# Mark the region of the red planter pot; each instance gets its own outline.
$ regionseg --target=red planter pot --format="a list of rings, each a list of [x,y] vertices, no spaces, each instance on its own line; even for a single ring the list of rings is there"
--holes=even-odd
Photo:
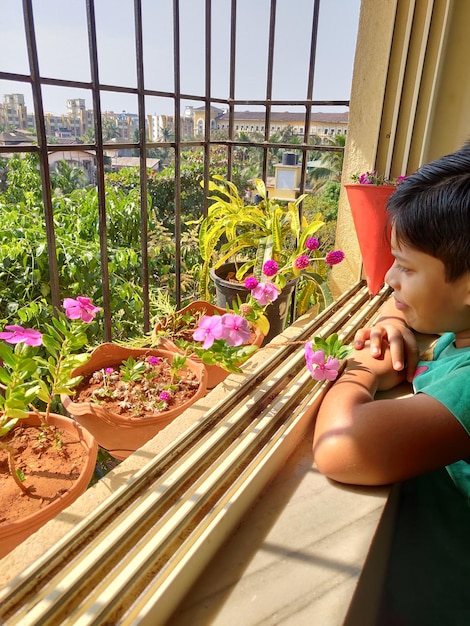
[[[143,418],[132,415],[114,413],[104,406],[91,402],[76,402],[70,396],[61,396],[63,406],[74,418],[94,435],[99,446],[105,449],[113,456],[118,459],[123,460],[153,437],[206,393],[207,387],[207,373],[202,363],[187,358],[186,365],[198,377],[199,385],[196,392],[189,401],[182,405],[156,414],[152,417]],[[73,371],[72,376],[86,376],[98,370],[119,365],[125,360],[131,356],[137,359],[144,355],[149,356],[158,356],[172,360],[174,352],[144,348],[130,348],[111,343],[106,343],[101,345],[92,352],[90,359],[87,363]]]
[[[83,446],[83,451],[86,461],[78,478],[67,491],[42,509],[23,518],[0,526],[0,558],[2,558],[46,523],[70,505],[81,495],[85,492],[93,476],[97,458],[98,448],[97,443],[92,434],[79,424],[67,417],[50,413],[48,423],[70,434],[79,439]],[[39,426],[41,422],[38,416],[32,414],[22,422],[34,426]]]
[[[375,296],[383,285],[386,273],[394,261],[390,248],[390,228],[387,224],[386,203],[397,187],[389,185],[383,185],[345,184],[346,189],[363,262],[369,293]]]

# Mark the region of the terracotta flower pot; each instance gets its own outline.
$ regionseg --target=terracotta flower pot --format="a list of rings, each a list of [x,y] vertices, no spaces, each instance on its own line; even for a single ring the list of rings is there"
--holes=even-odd
[[[169,409],[144,418],[127,413],[120,414],[110,411],[106,406],[91,402],[79,402],[74,399],[65,396],[61,398],[64,407],[74,418],[94,435],[100,447],[104,448],[113,456],[118,459],[124,459],[152,438],[206,393],[207,385],[207,373],[202,363],[193,360],[188,358],[185,365],[191,372],[195,373],[199,381],[199,385],[191,399],[178,407]],[[164,350],[158,350],[146,348],[130,348],[111,343],[106,343],[101,345],[93,351],[88,362],[74,371],[73,376],[80,375],[85,377],[98,370],[119,365],[131,356],[136,360],[144,356],[155,356],[172,360],[175,353]]]
[[[376,295],[384,283],[385,275],[394,261],[390,248],[390,229],[387,225],[386,203],[397,187],[390,185],[384,185],[378,186],[370,184],[345,184],[346,189],[360,249],[369,292],[372,295]]]
[[[92,478],[95,468],[98,450],[97,443],[92,434],[79,424],[67,417],[50,413],[48,423],[57,428],[72,435],[80,441],[83,447],[83,454],[85,458],[85,463],[77,480],[61,495],[46,506],[35,512],[15,521],[0,525],[0,558],[2,558],[42,526],[70,505],[81,495],[85,492]],[[21,421],[26,425],[37,426],[41,424],[39,417],[32,413],[27,419]]]
[[[227,280],[228,275],[235,270],[235,264],[231,263],[227,263],[216,269],[210,269],[210,275],[216,288],[217,305],[221,307],[231,307],[239,295],[241,301],[245,302],[251,292],[245,288],[244,284]],[[289,309],[293,292],[298,281],[297,278],[287,283],[276,300],[271,303],[266,307],[265,314],[270,324],[269,332],[262,342],[262,346],[267,344],[285,329]]]
[[[183,315],[187,313],[195,314],[204,312],[207,316],[217,314],[223,315],[227,312],[226,308],[219,307],[202,300],[198,300],[189,304],[185,307],[181,309],[178,313]],[[229,372],[218,365],[210,365],[204,364],[208,374],[207,383],[207,389],[212,389],[229,375]],[[159,348],[182,354],[183,352],[172,340],[170,337],[161,336],[159,339]],[[260,347],[265,336],[257,329],[255,329],[252,344]],[[157,332],[162,329],[162,323],[157,323],[154,330]],[[198,362],[201,362],[198,357],[193,356],[192,359]]]

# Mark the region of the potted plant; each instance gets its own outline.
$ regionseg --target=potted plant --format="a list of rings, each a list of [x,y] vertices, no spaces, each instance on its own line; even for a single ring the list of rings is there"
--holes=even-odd
[[[331,252],[323,258],[318,250],[320,242],[313,236],[325,224],[317,218],[309,224],[305,217],[300,217],[300,204],[306,195],[300,196],[296,201],[282,204],[269,199],[264,182],[256,178],[255,183],[260,202],[253,205],[246,205],[234,184],[220,176],[214,176],[209,185],[212,203],[205,218],[201,221],[199,229],[199,246],[203,262],[200,274],[200,291],[204,299],[210,299],[209,277],[215,281],[218,306],[231,308],[238,300],[245,301],[250,295],[243,282],[246,278],[255,278],[260,286],[268,282],[275,287],[265,312],[271,325],[265,343],[283,329],[287,316],[291,296],[299,281],[302,281],[297,298],[297,315],[307,311],[311,299],[322,299],[327,291],[324,272],[319,268],[325,260],[328,266],[339,262],[345,257],[341,251]],[[280,319],[280,326],[273,327]]]
[[[1,512],[0,525],[0,558],[6,554],[27,537],[69,505],[85,491],[93,475],[97,456],[97,443],[88,431],[67,417],[52,413],[51,409],[59,394],[69,394],[79,381],[70,372],[87,358],[85,354],[76,354],[87,342],[84,325],[91,322],[99,309],[93,306],[88,298],[64,299],[65,314],[60,312],[42,332],[9,324],[0,335],[0,356],[2,363],[0,370],[0,478],[1,482],[0,493]]]
[[[249,331],[240,344],[236,341],[236,345],[232,345],[231,336],[226,339],[221,337],[215,340],[209,348],[201,346],[201,341],[197,340],[199,323],[204,324],[207,317],[215,316],[234,315],[235,311],[229,311],[202,300],[195,300],[177,312],[167,301],[165,305],[165,314],[158,318],[152,334],[152,346],[186,355],[195,360],[203,362],[208,373],[207,388],[211,389],[224,380],[230,372],[241,372],[240,367],[257,349],[265,338],[258,325],[249,322]]]
[[[62,397],[63,406],[74,418],[94,435],[99,445],[117,459],[124,459],[153,437],[206,393],[207,373],[203,364],[192,359],[168,351],[143,347],[139,348],[105,342],[93,351],[88,361],[74,370],[72,375],[82,377],[73,398],[67,395]]]
[[[396,187],[404,177],[389,179],[375,171],[352,176],[353,183],[345,185],[360,249],[369,292],[372,296],[377,294],[384,282],[385,275],[394,261],[390,249],[390,228],[387,223],[386,204]]]

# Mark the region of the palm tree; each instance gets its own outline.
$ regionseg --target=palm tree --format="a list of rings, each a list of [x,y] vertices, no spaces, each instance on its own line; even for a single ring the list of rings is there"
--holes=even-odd
[[[84,187],[88,182],[88,177],[86,171],[82,168],[77,166],[69,165],[65,160],[61,160],[57,164],[55,171],[51,172],[51,185],[53,189],[59,190],[63,195],[68,194],[75,190],[75,189]]]
[[[318,166],[312,168],[309,177],[309,181],[315,189],[319,189],[324,186],[327,181],[335,181],[340,182],[343,164],[344,153],[341,149],[340,151],[316,151],[314,154],[317,158],[319,162]],[[327,144],[344,148],[346,139],[345,135],[339,134],[327,139]]]

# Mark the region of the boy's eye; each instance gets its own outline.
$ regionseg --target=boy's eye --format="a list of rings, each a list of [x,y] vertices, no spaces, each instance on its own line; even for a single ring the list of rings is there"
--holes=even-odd
[[[410,270],[406,268],[399,264],[396,264],[396,268],[400,271],[406,273],[408,273]]]

